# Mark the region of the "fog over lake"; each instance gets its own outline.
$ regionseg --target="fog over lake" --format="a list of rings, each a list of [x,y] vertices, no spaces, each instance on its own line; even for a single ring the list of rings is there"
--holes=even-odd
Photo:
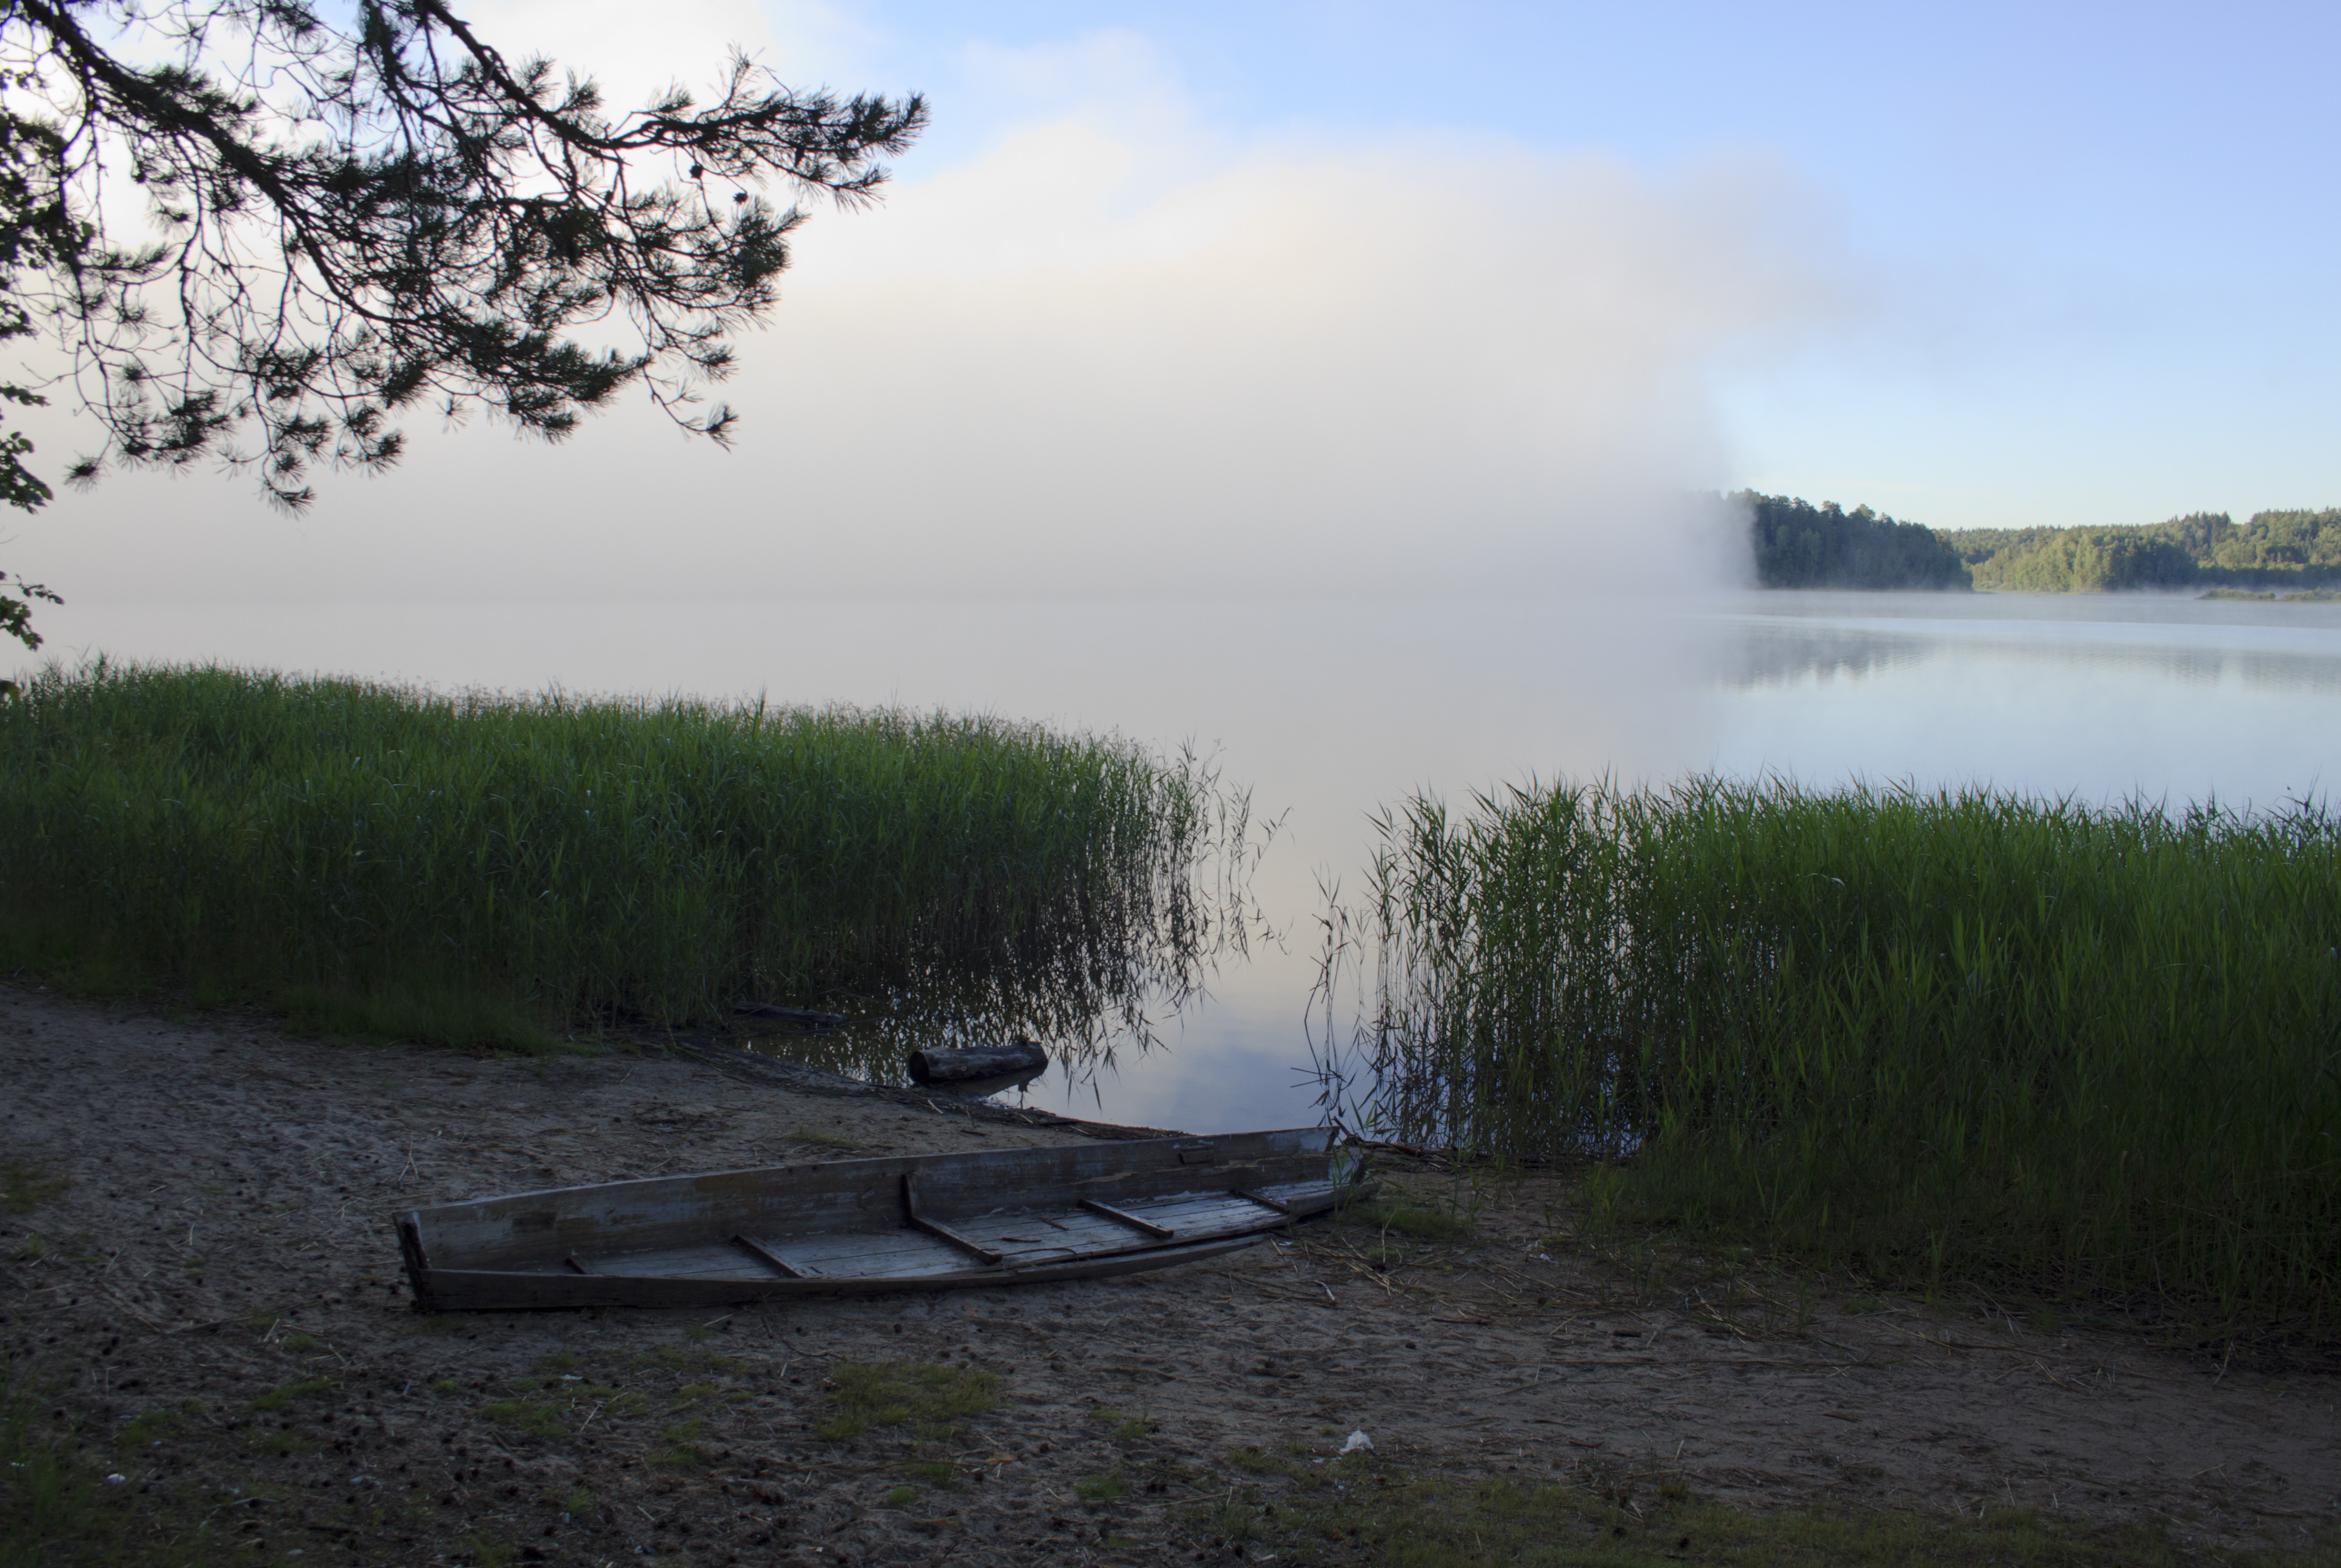
[[[1256,814],[1281,820],[1254,886],[1281,939],[1221,971],[1211,999],[1167,1026],[1168,1050],[1121,1061],[1071,1102],[1057,1080],[1034,1086],[1034,1102],[1120,1121],[1206,1131],[1313,1121],[1301,1018],[1316,967],[1321,882],[1355,877],[1371,850],[1370,812],[1421,787],[1460,804],[1476,789],[1565,775],[1663,783],[1698,772],[1936,785],[1970,782],[2095,802],[2131,797],[2266,807],[2326,792],[2341,773],[2341,604],[2273,604],[2179,597],[1741,593],[1632,599],[1161,600],[254,604],[73,603],[45,616],[49,654],[223,661],[461,686],[709,695],[969,710],[1123,734],[1161,749],[1191,744],[1251,792]]]

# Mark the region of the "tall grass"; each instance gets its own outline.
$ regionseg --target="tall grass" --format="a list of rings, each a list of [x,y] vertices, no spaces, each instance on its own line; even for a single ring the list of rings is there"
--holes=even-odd
[[[2276,815],[2106,808],[1974,792],[1928,794],[1697,781],[1660,791],[1568,785],[1510,790],[1457,815],[1420,796],[1385,814],[1366,897],[1332,914],[1329,981],[1353,960],[1370,975],[1353,1096],[1393,1135],[1523,1158],[1630,1150],[1626,1193],[1652,1213],[1750,1233],[1902,1278],[2010,1277],[2047,1288],[2160,1294],[2203,1309],[2336,1317],[2341,1229],[2341,822],[2309,807]]]
[[[1161,759],[1130,743],[986,718],[710,704],[462,694],[214,667],[134,666],[102,662],[44,674],[0,714],[0,882],[21,910],[109,932],[147,961],[257,974],[276,984],[433,984],[487,988],[561,1015],[610,1009],[673,1025],[722,1016],[740,999],[916,998],[961,1024],[1086,1037],[1104,1020],[1142,1028],[1150,1001],[1183,996],[1205,974],[1240,888],[1245,805],[1191,757]]]

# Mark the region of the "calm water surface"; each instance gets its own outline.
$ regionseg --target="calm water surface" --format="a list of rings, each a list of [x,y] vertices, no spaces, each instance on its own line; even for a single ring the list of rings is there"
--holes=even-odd
[[[1168,1024],[1169,1050],[1131,1057],[1078,1089],[1042,1080],[1030,1098],[1079,1114],[1203,1132],[1314,1121],[1301,1017],[1315,970],[1320,886],[1354,877],[1370,850],[1370,812],[1419,786],[1458,798],[1509,782],[1570,775],[1662,782],[1696,772],[1940,784],[1971,782],[2096,801],[2129,797],[2265,805],[2325,793],[2341,774],[2341,606],[2140,596],[1750,594],[1653,603],[1582,601],[703,603],[150,605],[74,604],[45,617],[52,654],[224,661],[462,685],[706,694],[982,710],[1207,750],[1280,826],[1255,886],[1281,936],[1221,973],[1211,1000]]]

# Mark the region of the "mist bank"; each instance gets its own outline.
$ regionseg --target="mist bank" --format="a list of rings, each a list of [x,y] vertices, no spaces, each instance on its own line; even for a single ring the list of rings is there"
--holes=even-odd
[[[2341,508],[2265,510],[2238,524],[2227,513],[2196,513],[2146,525],[1942,530],[1895,519],[1870,509],[1743,491],[1728,499],[1746,513],[1758,583],[1767,588],[1973,590],[2041,593],[2207,590],[2281,596],[2341,586]]]
[[[742,419],[730,450],[689,445],[654,407],[615,406],[559,447],[413,418],[398,470],[326,484],[308,517],[272,514],[240,480],[127,471],[61,496],[8,543],[6,564],[74,601],[769,600],[1552,594],[1598,601],[1732,576],[1710,495],[1729,474],[1729,442],[1709,386],[1716,365],[1760,362],[1858,314],[1845,262],[1788,169],[1721,154],[1659,170],[1459,134],[1350,144],[1290,138],[1225,146],[1200,132],[1155,133],[1103,109],[1021,129],[972,163],[895,185],[882,207],[809,225],[782,305],[722,389]],[[89,445],[65,399],[17,419],[46,460]]]

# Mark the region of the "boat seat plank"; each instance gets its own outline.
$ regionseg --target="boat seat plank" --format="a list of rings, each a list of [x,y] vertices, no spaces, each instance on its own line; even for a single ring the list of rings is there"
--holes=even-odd
[[[1322,1180],[1313,1180],[1261,1184],[1249,1190],[1263,1197],[1273,1199],[1289,1205],[1304,1205],[1327,1202],[1332,1198],[1336,1191],[1332,1183]]]
[[[906,1261],[937,1258],[964,1261],[965,1255],[941,1240],[906,1226],[896,1230],[772,1238],[787,1247],[791,1258],[799,1258],[833,1274],[851,1259],[876,1263],[897,1259]]]
[[[1290,1214],[1293,1207],[1280,1198],[1272,1198],[1263,1192],[1246,1186],[1234,1186],[1234,1193],[1247,1203],[1255,1203],[1262,1208],[1277,1214]]]
[[[785,1239],[789,1256],[829,1277],[910,1277],[965,1270],[978,1265],[969,1254],[936,1238],[906,1228],[901,1231],[866,1234],[843,1234]]]
[[[1175,1234],[1174,1230],[1155,1221],[1094,1199],[1083,1199],[1081,1205],[1083,1209],[1121,1223],[1131,1229],[1158,1240],[1169,1240]]]
[[[1023,1216],[986,1216],[982,1221],[959,1221],[963,1229],[1005,1254],[1064,1248],[1081,1253],[1120,1247],[1131,1240],[1136,1233],[1113,1220],[1080,1210],[1066,1209]]]
[[[1256,1203],[1223,1192],[1205,1196],[1188,1196],[1134,1202],[1123,1205],[1131,1214],[1181,1233],[1259,1224],[1264,1213]]]
[[[616,1254],[603,1253],[593,1259],[593,1273],[598,1276],[756,1280],[770,1280],[774,1272],[727,1243],[693,1246],[663,1248]]]
[[[913,1214],[911,1223],[921,1231],[949,1243],[987,1265],[997,1265],[1001,1260],[1001,1253],[970,1238],[950,1225],[923,1214]]]
[[[783,1276],[792,1278],[817,1277],[818,1272],[792,1260],[761,1240],[742,1233],[732,1237],[733,1243],[746,1251]]]
[[[1001,1261],[1001,1253],[973,1240],[924,1210],[916,1179],[912,1174],[906,1173],[902,1178],[901,1190],[905,1216],[911,1226],[952,1245],[987,1265],[998,1265]]]
[[[1083,1226],[1046,1227],[1031,1224],[1003,1225],[997,1229],[967,1227],[969,1233],[999,1254],[1003,1266],[1025,1266],[1036,1261],[1118,1253],[1135,1242],[1160,1245],[1160,1242],[1103,1218],[1083,1215]]]
[[[953,1219],[952,1229],[1007,1260],[1024,1253],[1063,1252],[1081,1253],[1120,1247],[1131,1240],[1131,1231],[1101,1216],[1069,1209],[1051,1212],[986,1216],[981,1220]],[[908,1228],[892,1232],[762,1238],[785,1248],[789,1258],[819,1268],[825,1276],[845,1273],[892,1272],[885,1266],[897,1258],[928,1259],[951,1256],[948,1246]]]
[[[1250,1214],[1257,1212],[1241,1198],[1221,1186],[1211,1191],[1181,1191],[1178,1193],[1165,1193],[1158,1198],[1133,1198],[1121,1205],[1135,1214],[1210,1214],[1222,1209],[1232,1214]]]

